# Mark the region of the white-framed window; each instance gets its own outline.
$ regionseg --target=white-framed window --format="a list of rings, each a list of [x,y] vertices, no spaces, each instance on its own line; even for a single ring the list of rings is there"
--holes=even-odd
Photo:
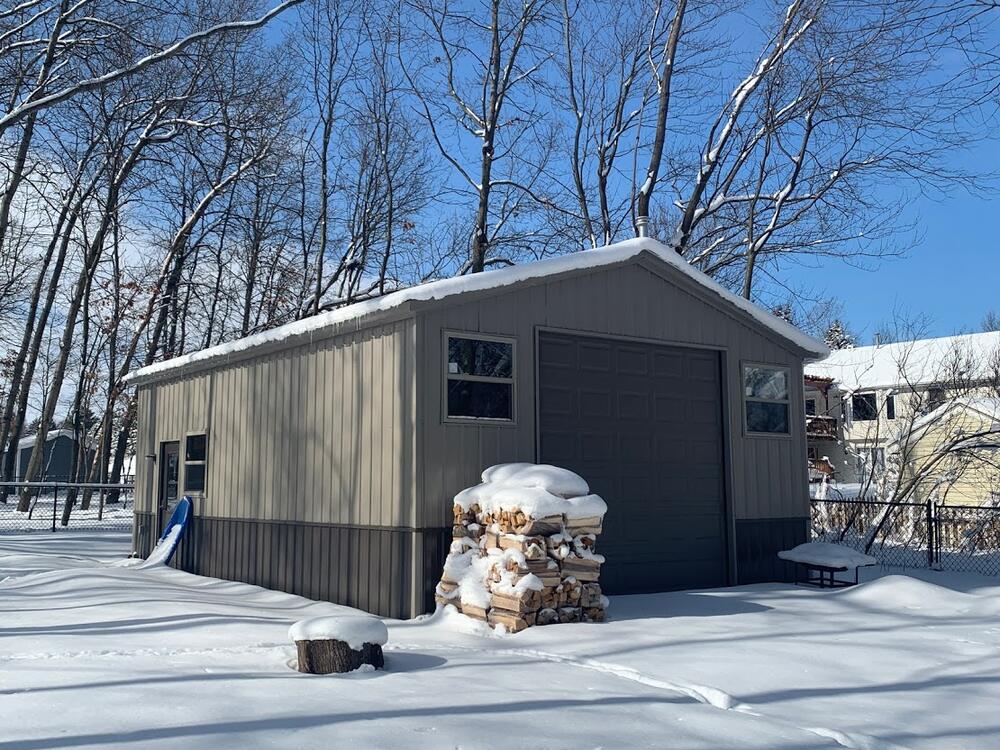
[[[515,418],[515,339],[469,333],[446,332],[444,344],[445,353],[444,416],[447,421],[485,421],[513,423]]]
[[[184,447],[184,492],[204,493],[205,487],[207,460],[207,435],[202,433],[186,435]]]
[[[876,393],[856,393],[852,395],[852,417],[854,421],[873,421],[878,419],[878,411]]]
[[[805,401],[805,412],[806,416],[817,416],[817,400],[814,398],[806,398]]]
[[[767,365],[745,364],[743,368],[743,377],[745,416],[745,426],[747,434],[770,435],[789,435],[790,429],[789,368]]]

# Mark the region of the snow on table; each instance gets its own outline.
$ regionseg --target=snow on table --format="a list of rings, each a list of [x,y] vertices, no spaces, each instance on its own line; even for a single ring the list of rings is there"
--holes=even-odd
[[[871,556],[842,545],[825,542],[807,542],[799,545],[792,549],[778,552],[779,558],[793,562],[823,567],[852,569],[877,564],[878,560]]]
[[[888,576],[831,594],[778,584],[615,598],[609,623],[546,626],[499,638],[461,616],[439,615],[407,622],[390,621],[385,670],[314,679],[293,670],[295,650],[286,635],[291,622],[358,611],[234,582],[194,576],[165,566],[143,571],[85,565],[129,554],[131,542],[121,534],[114,549],[88,534],[0,536],[0,575],[19,576],[0,583],[0,704],[5,717],[0,750],[289,748],[372,747],[391,749],[536,747],[541,726],[550,748],[748,748],[786,750],[855,748],[933,750],[1000,747],[1000,580],[923,571],[952,589],[906,576]]]

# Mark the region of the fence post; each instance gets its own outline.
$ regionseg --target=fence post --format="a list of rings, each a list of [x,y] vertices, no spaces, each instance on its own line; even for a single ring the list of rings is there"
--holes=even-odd
[[[56,518],[58,502],[58,486],[53,486],[52,520],[51,527],[51,532],[56,532]]]
[[[928,498],[926,504],[927,544],[927,561],[929,569],[934,567],[935,559],[935,543],[936,545],[934,502],[932,498]]]

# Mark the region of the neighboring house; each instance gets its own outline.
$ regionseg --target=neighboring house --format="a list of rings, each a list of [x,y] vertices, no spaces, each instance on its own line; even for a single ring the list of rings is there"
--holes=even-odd
[[[195,499],[195,521],[178,552],[177,564],[196,573],[245,581],[400,617],[426,612],[451,540],[452,498],[494,463],[524,461],[556,464],[580,473],[609,505],[599,549],[607,558],[600,580],[609,593],[647,592],[774,580],[789,575],[775,554],[806,540],[808,517],[805,416],[798,389],[804,362],[827,354],[825,346],[710,280],[656,240],[640,239],[520,266],[428,283],[145,368],[128,377],[138,390],[136,550],[147,555],[167,513],[182,493]]]
[[[929,499],[953,505],[1000,505],[1000,398],[982,397],[958,398],[941,406],[913,422],[907,434],[901,435],[889,443],[887,450],[890,455],[899,454],[902,480],[917,479],[914,497],[915,502],[923,502]]]
[[[75,439],[73,429],[48,430],[45,443],[41,467],[34,481],[54,481],[65,482],[74,480],[73,465]],[[15,481],[21,481],[25,475],[35,441],[35,434],[20,439],[18,443],[18,459],[15,464]]]
[[[844,454],[841,431],[842,409],[839,393],[835,389],[833,379],[806,374],[804,378],[804,409],[806,417],[807,452],[809,469],[809,478],[811,483],[841,479],[842,470],[838,468],[844,466]]]
[[[810,400],[815,401],[822,415],[838,423],[835,441],[809,430],[809,452],[812,459],[827,455],[835,470],[835,478],[842,483],[862,483],[871,476],[873,467],[885,466],[887,448],[904,432],[908,431],[924,416],[961,398],[970,397],[988,398],[996,394],[996,380],[1000,366],[1000,331],[837,350],[824,360],[810,364],[805,371],[805,395],[808,411]]]

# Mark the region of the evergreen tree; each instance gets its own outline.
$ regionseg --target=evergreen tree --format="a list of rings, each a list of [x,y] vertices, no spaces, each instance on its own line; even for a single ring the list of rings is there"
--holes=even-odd
[[[824,335],[824,341],[831,350],[837,350],[854,348],[857,343],[857,338],[847,327],[845,323],[838,318],[833,320]]]

